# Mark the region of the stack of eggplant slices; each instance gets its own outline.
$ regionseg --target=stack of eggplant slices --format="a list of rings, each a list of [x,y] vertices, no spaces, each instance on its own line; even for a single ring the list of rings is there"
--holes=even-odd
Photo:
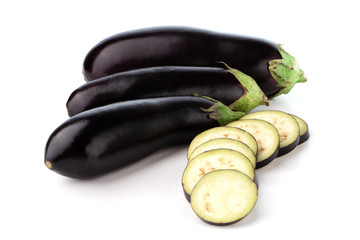
[[[188,145],[187,164],[182,177],[182,184],[185,195],[196,215],[209,224],[228,225],[236,222],[248,215],[254,207],[258,196],[258,185],[255,170],[265,166],[278,156],[284,155],[309,138],[308,126],[304,120],[292,114],[277,110],[253,111],[258,105],[269,105],[269,100],[283,94],[289,93],[296,83],[306,82],[306,78],[294,57],[285,51],[282,46],[263,39],[222,33],[187,27],[155,27],[124,32],[108,37],[93,47],[86,56],[83,65],[83,73],[86,83],[80,86],[71,93],[66,105],[70,117],[52,132],[46,144],[44,161],[47,168],[67,177],[81,179],[90,179],[100,176],[141,160],[159,150],[176,145]]]

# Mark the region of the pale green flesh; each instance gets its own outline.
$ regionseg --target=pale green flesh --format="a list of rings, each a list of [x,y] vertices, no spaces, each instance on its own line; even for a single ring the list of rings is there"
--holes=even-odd
[[[304,135],[308,130],[308,126],[306,122],[301,118],[297,116],[293,115],[292,115],[297,121],[299,125],[300,129],[300,135]]]
[[[258,146],[257,162],[260,162],[268,158],[278,149],[280,142],[280,138],[279,133],[275,126],[268,122],[263,120],[253,119],[242,119],[228,124],[227,126],[240,128],[248,132],[253,135],[257,142]]]
[[[299,125],[294,117],[284,112],[278,111],[274,111],[268,110],[270,111],[263,111],[255,112],[245,115],[242,119],[258,119],[267,121],[276,127],[279,133],[280,137],[280,148],[283,148],[293,143],[299,138],[300,134],[300,130]]]
[[[205,142],[213,139],[222,138],[228,138],[238,140],[243,142],[249,146],[256,155],[257,153],[257,147],[258,149],[257,143],[254,137],[249,133],[241,129],[235,128],[234,127],[220,126],[221,127],[217,127],[209,129],[199,134],[193,139],[188,148],[187,158],[189,159],[190,155],[194,150],[196,147]]]
[[[182,183],[184,191],[190,196],[193,188],[202,176],[209,172],[220,169],[234,169],[242,172],[248,176],[252,180],[254,179],[255,173],[254,167],[246,156],[236,151],[228,149],[217,149],[208,151],[198,155],[189,162],[184,171],[182,178]]]
[[[256,162],[256,157],[254,153],[249,146],[242,142],[238,140],[227,138],[220,138],[216,139],[213,139],[205,142],[196,147],[189,157],[189,161],[190,161],[195,157],[200,154],[204,152],[216,149],[221,149],[221,148],[234,150],[239,152],[245,155],[250,161],[253,165],[255,168]]]
[[[257,193],[257,188],[254,182],[244,174],[238,171],[227,169],[229,170],[217,170],[209,173],[200,179],[194,188],[191,197],[191,205],[193,210],[199,217],[208,222],[216,224],[227,224],[235,222],[243,218],[250,213],[256,204],[258,192]]]

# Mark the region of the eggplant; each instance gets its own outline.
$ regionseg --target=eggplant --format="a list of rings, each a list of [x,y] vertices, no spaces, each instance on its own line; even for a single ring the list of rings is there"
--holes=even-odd
[[[284,93],[288,93],[297,82],[305,82],[306,78],[294,57],[289,54],[279,45],[266,40],[252,37],[228,34],[201,29],[186,27],[169,27],[159,27],[147,28],[123,32],[109,37],[96,44],[87,54],[83,63],[83,74],[86,81],[90,81],[117,73],[136,69],[160,66],[187,66],[210,67],[219,67],[219,61],[224,62],[233,68],[240,70],[254,78],[260,87],[269,98]]]
[[[174,96],[190,96],[196,94],[213,98],[218,100],[227,105],[232,105],[245,93],[245,89],[240,80],[228,69],[219,68],[201,67],[164,66],[160,67],[154,67],[139,69],[113,74],[84,84],[72,92],[66,104],[69,116],[72,116],[83,111],[104,105],[127,100],[157,97]]]
[[[282,111],[274,110],[263,111],[253,112],[248,114],[241,118],[242,120],[247,119],[254,119],[263,120],[268,122],[275,126],[278,131],[280,139],[279,150],[277,157],[281,156],[288,153],[297,147],[300,141],[300,127],[298,123],[295,118],[291,115]]]
[[[252,150],[248,145],[241,141],[229,138],[217,138],[210,140],[203,143],[194,149],[190,155],[188,161],[190,161],[201,153],[217,149],[228,149],[236,151],[241,153],[245,155],[250,161],[254,167],[255,169],[256,165],[256,156]]]
[[[272,124],[266,121],[257,119],[243,119],[241,120],[235,121],[228,124],[227,126],[240,128],[248,132],[253,135],[257,142],[258,146],[258,151],[256,163],[256,168],[260,168],[265,166],[275,159],[278,155],[280,147],[280,136],[278,131],[276,127]]]
[[[46,144],[45,151],[45,165],[50,169],[64,176],[81,179],[87,179],[96,177],[128,165],[146,157],[158,150],[177,144],[187,144],[199,133],[210,128],[226,124],[242,117],[245,113],[232,111],[226,106],[218,101],[200,97],[190,96],[182,96],[180,97],[169,97],[140,99],[120,102],[99,107],[80,113],[68,119],[53,131]]]
[[[210,172],[203,176],[196,184],[191,193],[191,207],[197,216],[206,223],[219,226],[232,224],[238,222],[249,214],[255,206],[258,198],[258,189],[255,182],[254,182],[245,174],[239,171],[232,169],[218,169]]]
[[[200,154],[190,161],[188,163],[183,173],[182,178],[182,185],[186,199],[189,200],[191,199],[191,193],[194,187],[199,180],[203,176],[207,173],[215,170],[222,169],[232,169],[240,171],[246,174],[253,182],[255,175],[255,169],[253,165],[247,157],[243,154],[237,151],[228,149],[215,149]]]
[[[308,140],[310,138],[310,134],[309,130],[308,125],[305,120],[297,116],[292,114],[293,117],[295,118],[299,125],[300,129],[300,139],[299,144],[301,144]]]
[[[187,153],[187,158],[189,159],[194,150],[199,146],[204,143],[208,141],[213,139],[224,138],[234,139],[242,142],[249,146],[255,155],[257,155],[258,150],[258,146],[256,140],[253,135],[252,135],[248,132],[242,129],[234,127],[224,126],[220,126],[218,127],[214,127],[210,129],[208,129],[200,133],[194,137],[189,145]]]

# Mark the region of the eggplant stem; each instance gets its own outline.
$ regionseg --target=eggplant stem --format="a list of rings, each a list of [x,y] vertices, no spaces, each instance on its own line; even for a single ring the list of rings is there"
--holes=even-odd
[[[244,73],[237,69],[229,67],[226,63],[222,62],[218,62],[224,64],[228,69],[229,72],[235,76],[241,85],[244,90],[244,94],[236,101],[229,105],[230,109],[247,113],[256,107],[260,105],[264,105],[268,106],[270,103],[267,97],[252,77]]]
[[[193,96],[200,97],[210,100],[215,103],[210,107],[206,109],[202,108],[201,109],[202,111],[211,113],[209,115],[210,118],[215,120],[222,126],[226,125],[231,122],[235,121],[246,115],[246,113],[241,111],[234,111],[230,108],[224,104],[217,100],[207,96],[203,96],[196,94]]]
[[[269,70],[273,78],[277,81],[278,85],[281,89],[277,93],[272,96],[272,98],[280,95],[289,93],[296,83],[302,83],[308,81],[304,73],[300,68],[299,65],[294,57],[288,53],[283,49],[281,44],[278,44],[278,48],[281,55],[283,59],[276,59],[269,61]]]

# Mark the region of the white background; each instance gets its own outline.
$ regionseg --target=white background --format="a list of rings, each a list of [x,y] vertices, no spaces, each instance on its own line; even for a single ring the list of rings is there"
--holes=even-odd
[[[157,239],[285,239],[340,239],[359,239],[359,170],[360,166],[359,147],[358,93],[360,85],[359,8],[354,1],[197,1],[41,1],[3,1],[0,5],[0,91],[1,116],[0,221],[0,239],[136,239],[153,237]],[[260,184],[258,203],[249,216],[239,223],[224,227],[217,227],[206,224],[198,219],[185,199],[181,187],[181,176],[186,163],[186,148],[176,147],[162,151],[134,165],[106,176],[89,181],[80,181],[67,178],[48,170],[43,162],[45,144],[50,133],[67,118],[65,104],[70,93],[84,82],[81,72],[82,62],[89,49],[102,39],[121,31],[160,25],[181,25],[205,28],[218,31],[256,36],[284,44],[284,48],[295,56],[308,78],[308,82],[296,85],[290,94],[279,97],[266,109],[278,109],[299,115],[309,123],[311,139],[288,154],[277,159],[265,168],[257,170]]]

